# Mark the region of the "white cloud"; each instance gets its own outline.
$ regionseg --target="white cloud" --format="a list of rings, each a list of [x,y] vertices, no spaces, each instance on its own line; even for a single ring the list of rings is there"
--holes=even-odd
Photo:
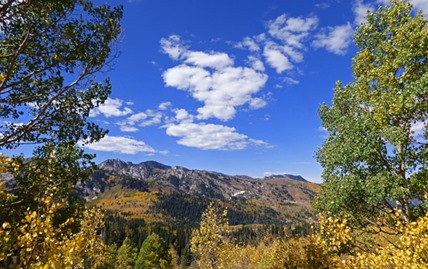
[[[176,35],[172,35],[167,38],[162,38],[160,41],[161,47],[163,52],[171,57],[172,59],[177,60],[181,57],[183,53],[186,49],[182,44],[180,36]]]
[[[145,127],[154,125],[159,124],[161,123],[163,115],[161,112],[148,109],[144,112],[135,113],[124,120],[117,122],[116,125],[118,125],[121,131],[126,132],[137,132],[139,129],[136,127]]]
[[[237,133],[235,128],[224,126],[223,125],[207,124],[202,123],[198,124],[190,122],[182,122],[178,124],[167,126],[166,133],[170,136],[180,137],[178,144],[189,147],[193,147],[205,150],[241,150],[246,148],[251,145],[260,146],[267,146],[266,142],[259,140],[250,139],[245,135]]]
[[[352,38],[353,30],[351,24],[348,22],[347,24],[334,27],[328,27],[328,29],[322,33],[316,35],[314,40],[311,44],[316,48],[324,48],[328,51],[339,55],[343,55],[345,54],[350,43]]]
[[[278,17],[274,20],[270,22],[268,26],[270,35],[282,41],[283,43],[296,48],[302,48],[304,47],[302,43],[303,39],[307,37],[310,31],[314,30],[318,24],[318,19],[315,17],[310,17],[306,18],[296,17],[298,18],[292,17],[287,19],[285,14]]]
[[[146,110],[146,112],[145,112],[148,116],[147,120],[142,120],[138,125],[138,126],[143,127],[145,127],[160,124],[163,116],[161,112],[150,110]]]
[[[267,43],[269,44],[265,46],[263,53],[263,55],[270,66],[275,69],[277,73],[281,73],[284,71],[293,69],[293,64],[289,61],[288,57],[285,56],[281,50],[280,47],[273,43]]]
[[[216,52],[207,53],[199,51],[189,51],[185,53],[184,58],[185,58],[184,62],[190,64],[191,64],[202,67],[208,67],[218,69],[220,69],[233,65],[233,60],[225,53],[214,53]]]
[[[265,67],[262,61],[258,58],[254,56],[248,56],[248,59],[251,66],[254,70],[258,71],[263,72],[265,71]]]
[[[91,111],[89,117],[93,117],[97,116],[101,114],[105,116],[106,117],[116,117],[125,116],[132,113],[133,112],[130,108],[126,107],[122,108],[124,101],[117,98],[115,99],[108,98],[105,102],[105,103],[100,105],[92,110]]]
[[[264,100],[260,98],[255,98],[251,100],[249,106],[253,109],[258,109],[263,107],[267,105],[267,102]]]
[[[160,104],[159,103],[158,109],[161,110],[165,110],[173,104],[170,102],[164,102]]]
[[[139,112],[139,113],[134,114],[127,118],[126,121],[127,123],[131,125],[135,125],[138,122],[147,119],[148,115],[147,114],[143,112]]]
[[[176,114],[175,119],[180,122],[193,122],[194,116],[189,114],[185,109],[178,109],[174,110],[175,114]]]
[[[296,85],[300,83],[299,81],[294,79],[290,77],[286,77],[282,80],[284,80],[284,82],[290,85]]]
[[[315,4],[315,8],[316,7],[320,9],[326,9],[330,7],[331,5],[331,4],[326,2],[323,2]]]
[[[233,60],[225,53],[212,52],[208,53],[189,50],[182,52],[182,63],[165,71],[162,75],[165,85],[189,92],[193,98],[205,104],[198,109],[197,119],[207,119],[213,117],[225,121],[232,119],[236,113],[236,107],[251,103],[254,94],[260,91],[267,81],[267,75],[262,73],[263,65],[261,62],[257,62],[257,58],[252,58],[252,67],[237,67],[233,66]]]
[[[126,154],[134,154],[142,152],[152,154],[157,152],[155,150],[144,142],[130,138],[118,136],[111,136],[107,135],[99,141],[91,144],[84,145],[82,146],[96,151],[112,152]],[[83,145],[82,141],[80,144]]]
[[[354,23],[355,25],[359,25],[366,22],[366,19],[367,11],[373,12],[374,10],[374,5],[371,3],[366,4],[362,1],[364,0],[356,0],[353,5],[352,11],[353,10],[355,16]]]
[[[290,70],[294,68],[293,62],[296,63],[303,61],[303,53],[305,49],[304,41],[308,39],[311,32],[317,28],[318,22],[318,18],[313,16],[308,18],[294,17],[287,18],[285,14],[284,14],[271,21],[267,24],[269,36],[264,35],[254,40],[261,40],[258,42],[264,42],[264,46],[263,55],[267,63],[279,73]]]
[[[244,41],[239,42],[235,47],[240,48],[246,48],[251,51],[254,52],[260,51],[260,47],[259,46],[256,42],[255,40],[254,40],[250,37],[246,37],[242,40]]]
[[[119,124],[119,127],[122,132],[138,132],[139,130],[138,128],[134,126],[122,125]]]
[[[165,53],[171,58],[175,60],[183,60],[184,63],[193,65],[201,67],[208,67],[218,69],[224,68],[233,65],[233,61],[228,54],[219,52],[212,52],[192,51],[187,49],[182,43],[180,36],[176,35],[172,35],[167,38],[162,38],[160,42],[162,50]]]

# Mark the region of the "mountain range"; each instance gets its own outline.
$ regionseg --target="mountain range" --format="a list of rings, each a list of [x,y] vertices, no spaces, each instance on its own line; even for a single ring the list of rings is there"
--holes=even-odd
[[[94,205],[129,219],[142,219],[146,222],[171,222],[191,225],[197,222],[208,204],[213,201],[228,209],[230,224],[277,224],[295,222],[309,222],[314,213],[310,203],[320,189],[320,185],[306,181],[302,176],[286,175],[274,175],[260,179],[253,178],[246,176],[232,176],[210,171],[188,169],[180,166],[169,166],[153,161],[148,161],[137,164],[116,159],[109,159],[99,164],[97,169],[89,180],[79,186],[80,193]]]

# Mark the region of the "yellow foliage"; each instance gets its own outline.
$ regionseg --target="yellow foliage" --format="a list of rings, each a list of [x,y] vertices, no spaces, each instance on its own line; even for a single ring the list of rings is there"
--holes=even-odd
[[[342,268],[394,268],[407,269],[428,268],[428,213],[414,222],[406,224],[400,221],[399,213],[396,214],[396,224],[398,232],[398,242],[389,244],[383,247],[379,247],[372,252],[359,252],[355,255],[343,261],[343,265]]]
[[[48,182],[52,183],[45,191],[41,197],[35,199],[37,207],[34,211],[28,208],[20,222],[16,223],[9,223],[7,220],[2,223],[0,229],[0,262],[4,262],[8,259],[8,268],[83,268],[84,263],[92,268],[100,264],[109,254],[107,249],[98,233],[103,225],[103,215],[99,210],[93,209],[87,209],[82,212],[83,216],[79,223],[80,227],[78,232],[72,232],[69,226],[76,221],[72,216],[65,221],[57,226],[54,225],[54,219],[57,213],[66,203],[62,200],[58,201],[57,196],[58,191],[48,176]],[[0,168],[3,171],[10,171],[9,169],[14,167],[13,161],[9,158],[1,157],[0,162]],[[0,196],[2,203],[8,204],[8,200],[3,198],[10,196],[3,188],[0,188]]]
[[[203,216],[200,228],[193,233],[191,250],[195,258],[195,268],[268,269],[296,268],[309,269],[332,268],[343,269],[347,268],[360,269],[378,268],[415,269],[428,268],[428,214],[414,222],[407,224],[401,221],[399,210],[394,217],[397,235],[393,236],[398,240],[385,240],[377,247],[367,248],[355,247],[361,243],[356,241],[363,231],[355,231],[348,226],[346,221],[320,215],[319,222],[316,229],[312,229],[314,233],[304,237],[292,237],[264,240],[257,246],[237,246],[232,244],[226,232],[227,224],[224,219],[225,214],[221,215],[211,205]],[[375,242],[386,236],[377,234],[366,235],[369,240]]]

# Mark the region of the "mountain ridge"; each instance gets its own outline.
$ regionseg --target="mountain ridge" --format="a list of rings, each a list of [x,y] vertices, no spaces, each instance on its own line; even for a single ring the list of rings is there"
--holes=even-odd
[[[278,223],[288,222],[293,219],[306,222],[312,215],[311,201],[319,191],[319,185],[305,180],[302,176],[288,175],[273,175],[259,179],[240,175],[232,176],[217,172],[192,169],[179,166],[170,166],[154,161],[148,161],[137,163],[128,162],[118,159],[108,159],[99,164],[98,168],[90,179],[79,187],[80,192],[86,199],[107,210],[114,211],[132,217],[137,215],[144,218],[150,218],[156,215],[158,219],[171,219],[192,218],[192,216],[175,215],[169,208],[180,211],[184,207],[188,207],[191,212],[193,207],[206,205],[208,201],[215,200],[220,201],[233,212],[249,223],[253,222]]]

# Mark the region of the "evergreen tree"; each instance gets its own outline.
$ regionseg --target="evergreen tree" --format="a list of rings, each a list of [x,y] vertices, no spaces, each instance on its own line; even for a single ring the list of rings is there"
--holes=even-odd
[[[116,268],[119,269],[132,269],[134,268],[137,256],[137,249],[134,244],[129,238],[125,238],[125,239],[122,244],[122,245],[118,250],[117,255]]]
[[[136,269],[150,269],[167,268],[171,268],[171,258],[169,254],[167,245],[163,239],[158,236],[160,235],[153,233],[146,238],[141,246],[135,266]]]

